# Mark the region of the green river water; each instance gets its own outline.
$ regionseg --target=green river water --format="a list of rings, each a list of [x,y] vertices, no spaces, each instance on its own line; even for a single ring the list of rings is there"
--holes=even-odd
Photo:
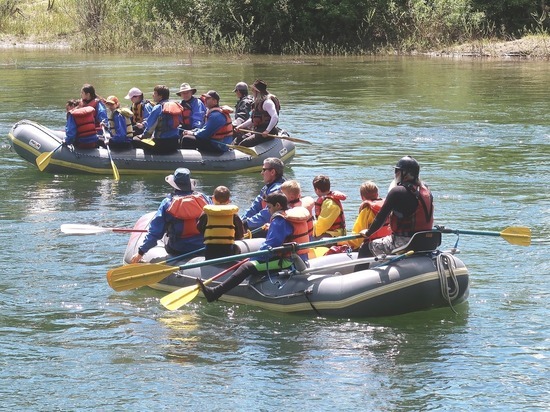
[[[550,71],[547,62],[493,61],[435,58],[296,58],[270,57],[81,55],[66,51],[0,50],[0,172],[0,242],[0,410],[59,411],[93,410],[110,411],[221,411],[324,410],[413,411],[546,411],[550,402],[550,331],[548,326],[550,287],[549,241]],[[453,311],[448,308],[388,318],[356,320],[292,316],[224,303],[207,304],[201,298],[172,313],[158,303],[163,294],[146,288],[116,294],[105,281],[106,270],[120,265],[128,236],[110,233],[93,236],[66,236],[58,229],[62,223],[86,223],[109,227],[129,227],[144,213],[154,210],[170,188],[161,176],[125,176],[117,183],[109,176],[43,174],[10,150],[7,134],[14,123],[25,117],[59,130],[64,124],[66,99],[78,97],[82,83],[92,83],[102,96],[114,94],[121,98],[135,85],[150,95],[155,84],[167,84],[174,94],[181,82],[188,82],[202,93],[215,88],[225,104],[234,105],[233,85],[240,80],[250,83],[257,78],[265,79],[282,104],[280,125],[296,137],[313,141],[312,146],[300,145],[285,175],[299,180],[305,195],[313,195],[311,180],[319,173],[330,175],[333,187],[349,195],[344,205],[349,226],[358,214],[360,183],[373,178],[385,196],[397,159],[410,153],[421,163],[421,176],[435,193],[435,222],[454,229],[500,231],[509,226],[529,226],[534,234],[531,247],[513,246],[500,237],[461,236],[458,247],[471,275],[470,300]],[[241,175],[197,176],[199,189],[209,194],[219,183],[228,186],[241,209],[247,207],[262,185],[259,173]],[[455,235],[444,235],[443,248],[454,247]]]

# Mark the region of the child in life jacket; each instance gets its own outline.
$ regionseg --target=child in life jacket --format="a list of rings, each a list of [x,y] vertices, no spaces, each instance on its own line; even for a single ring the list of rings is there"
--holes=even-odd
[[[384,199],[380,198],[379,194],[379,190],[375,182],[368,180],[361,184],[360,189],[360,194],[362,202],[359,208],[359,213],[355,221],[353,228],[353,233],[360,233],[361,231],[369,228],[384,203]],[[389,220],[373,235],[373,238],[383,237],[391,233],[391,229],[389,227]],[[357,239],[353,239],[346,242],[352,249],[357,250],[362,244],[364,239],[359,238]]]
[[[230,204],[230,192],[228,188],[224,186],[218,186],[214,191],[212,199],[214,204],[204,206],[203,213],[199,218],[197,224],[198,231],[204,235],[205,255],[206,260],[233,255],[237,253],[235,241],[243,239],[244,234],[244,230],[242,221],[238,215],[238,206]]]
[[[314,190],[318,198],[315,202],[315,220],[313,230],[314,239],[319,239],[323,237],[336,237],[345,235],[345,221],[344,210],[341,202],[348,197],[342,192],[331,190],[330,180],[328,176],[318,175],[313,180],[313,184]]]

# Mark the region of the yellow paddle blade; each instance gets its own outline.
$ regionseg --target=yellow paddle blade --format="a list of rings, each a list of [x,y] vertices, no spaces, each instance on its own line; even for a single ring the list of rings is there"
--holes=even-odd
[[[41,154],[36,158],[36,162],[37,166],[40,171],[44,171],[46,167],[47,167],[54,152],[52,151],[50,152],[46,152]]]
[[[107,281],[110,287],[116,291],[121,291],[133,289],[159,282],[174,272],[179,270],[179,266],[171,266],[159,264],[136,263],[138,264],[131,264],[116,268],[108,271],[107,276]]]
[[[111,158],[111,164],[113,171],[114,179],[117,181],[121,180],[120,179],[120,175],[118,169],[115,164],[113,160]]]
[[[200,289],[199,285],[194,285],[182,288],[181,288],[161,298],[160,302],[163,306],[169,310],[176,310],[178,309],[192,300],[198,295]]]
[[[228,144],[227,147],[228,147],[234,150],[240,151],[244,153],[253,157],[257,157],[258,155],[254,149],[242,146]]]
[[[141,143],[142,142],[146,144],[151,146],[155,146],[156,143],[155,142],[153,139],[141,139]]]
[[[524,246],[529,246],[531,243],[531,232],[530,228],[526,227],[509,227],[500,232],[500,236],[512,244]]]

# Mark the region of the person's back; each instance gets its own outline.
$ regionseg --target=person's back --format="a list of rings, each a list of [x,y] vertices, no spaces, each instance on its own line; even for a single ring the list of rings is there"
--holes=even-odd
[[[67,120],[65,128],[65,132],[66,136],[63,143],[67,145],[74,145],[74,147],[81,149],[90,149],[97,148],[99,139],[96,131],[95,118],[95,109],[90,106],[85,107],[78,107],[67,112]]]
[[[166,176],[165,181],[176,190],[167,196],[161,203],[155,215],[151,221],[145,238],[135,255],[131,258],[131,264],[140,262],[144,254],[154,247],[166,235],[168,239],[165,245],[165,250],[172,255],[185,254],[202,250],[204,242],[204,238],[197,228],[197,221],[203,212],[204,206],[211,203],[210,198],[201,193],[194,191],[194,184],[190,177],[190,171],[185,168],[177,168],[173,175]]]
[[[204,235],[205,253],[205,259],[211,259],[219,257],[229,256],[237,253],[235,246],[235,240],[239,240],[243,238],[244,234],[243,224],[237,213],[239,209],[236,205],[230,204],[230,193],[226,186],[218,186],[214,191],[213,198],[214,204],[204,206],[203,213],[200,217],[197,224],[197,229]]]
[[[336,237],[345,235],[345,219],[344,210],[341,202],[347,198],[346,195],[338,191],[331,190],[330,184],[330,180],[327,176],[319,175],[313,179],[313,187],[318,198],[315,202],[315,220],[313,231],[313,235],[316,240],[322,237]]]

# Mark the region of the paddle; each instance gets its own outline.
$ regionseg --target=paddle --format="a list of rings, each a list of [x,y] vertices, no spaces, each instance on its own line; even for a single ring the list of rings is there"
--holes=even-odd
[[[63,143],[53,150],[53,151],[49,152],[45,152],[41,154],[36,158],[36,162],[37,166],[40,171],[44,171],[50,162],[51,158],[55,152],[63,146]]]
[[[156,143],[155,142],[153,139],[149,139],[145,138],[147,139],[141,139],[141,143],[142,142],[146,144],[151,146],[155,146]]]
[[[198,294],[200,290],[199,284],[181,288],[167,295],[160,300],[161,304],[166,308],[170,310],[176,310],[194,299]],[[250,260],[247,258],[238,262],[234,265],[226,269],[213,277],[203,281],[203,284],[208,284],[230,272],[236,269],[248,261]]]
[[[360,237],[360,234],[352,234],[352,235],[323,239],[316,241],[300,244],[288,244],[268,250],[262,250],[231,256],[196,262],[189,263],[179,266],[170,266],[159,264],[149,263],[141,264],[139,263],[122,266],[108,271],[107,276],[108,284],[116,291],[120,291],[132,289],[156,283],[162,280],[170,274],[179,270],[189,269],[209,265],[213,265],[221,263],[225,263],[244,258],[259,256],[271,253],[280,252],[294,249],[299,250],[322,245],[335,243]]]
[[[254,149],[247,147],[235,145],[228,144],[221,142],[217,141],[216,143],[227,147],[231,149],[239,151],[253,157],[257,157],[258,155]]]
[[[104,227],[85,224],[62,224],[60,228],[63,233],[73,235],[83,235],[96,234],[108,232],[122,233],[135,232],[140,232],[144,233],[148,231],[145,229],[118,228],[110,228]]]
[[[312,144],[310,141],[305,140],[288,136],[282,136],[270,134],[268,134],[267,137],[282,139],[292,141],[297,143]],[[262,134],[262,132],[259,132],[250,130],[242,129],[238,129],[239,131],[247,133]]]
[[[508,227],[501,232],[485,231],[469,230],[449,229],[442,226],[436,226],[432,231],[438,231],[442,233],[467,234],[471,235],[494,236],[499,236],[503,238],[508,242],[515,245],[528,246],[531,244],[531,230],[527,227],[516,226]]]
[[[105,146],[107,150],[111,165],[113,171],[114,179],[117,181],[121,180],[120,179],[120,175],[112,157],[109,145],[109,141],[111,137],[111,135],[109,131],[105,126],[106,125],[102,125],[103,132],[105,140]]]

